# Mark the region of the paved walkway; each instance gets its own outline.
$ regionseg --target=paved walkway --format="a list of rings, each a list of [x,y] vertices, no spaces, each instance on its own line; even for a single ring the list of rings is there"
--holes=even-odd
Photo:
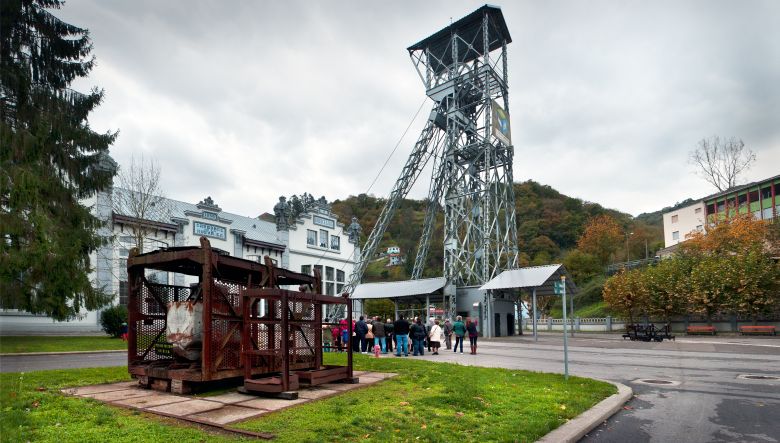
[[[114,405],[231,430],[227,425],[256,417],[292,406],[335,395],[343,392],[368,386],[398,374],[360,371],[354,371],[354,375],[359,378],[359,383],[354,384],[338,383],[329,383],[299,390],[299,399],[289,400],[261,397],[233,392],[207,397],[198,397],[174,394],[139,388],[136,381],[68,388],[61,391],[69,395],[91,398]]]

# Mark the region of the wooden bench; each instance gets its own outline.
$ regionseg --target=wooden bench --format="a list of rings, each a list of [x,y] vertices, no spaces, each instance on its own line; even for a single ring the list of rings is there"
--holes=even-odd
[[[739,331],[741,335],[748,334],[765,334],[776,335],[776,327],[769,325],[748,325],[746,326],[740,326]]]
[[[695,334],[707,334],[716,335],[716,330],[714,326],[688,326],[686,329],[686,335]]]

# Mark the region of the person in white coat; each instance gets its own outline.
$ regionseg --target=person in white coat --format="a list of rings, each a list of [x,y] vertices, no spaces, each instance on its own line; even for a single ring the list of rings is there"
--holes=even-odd
[[[438,351],[441,345],[441,342],[444,341],[444,335],[443,330],[440,325],[440,320],[436,319],[433,325],[430,329],[428,337],[430,346],[433,351],[433,355],[438,355]]]

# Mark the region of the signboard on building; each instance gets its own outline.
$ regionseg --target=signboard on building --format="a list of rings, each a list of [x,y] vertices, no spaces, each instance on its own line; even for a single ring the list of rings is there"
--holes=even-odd
[[[493,135],[506,145],[511,145],[511,135],[510,120],[508,112],[503,109],[495,100],[492,100],[492,121],[491,123]]]
[[[335,228],[335,222],[334,220],[314,215],[313,218],[313,223],[316,225],[327,227],[331,228],[331,229]]]
[[[205,236],[219,239],[226,240],[226,228],[219,226],[211,224],[195,221],[193,224],[193,230],[194,234],[198,236],[202,235]]]

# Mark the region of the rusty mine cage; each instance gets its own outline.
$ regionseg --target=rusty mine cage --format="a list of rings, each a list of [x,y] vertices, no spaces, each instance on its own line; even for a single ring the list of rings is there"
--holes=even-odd
[[[339,381],[354,382],[351,353],[347,353],[347,366],[323,366],[323,326],[338,326],[323,320],[323,307],[332,304],[346,304],[349,325],[352,319],[351,303],[347,297],[321,295],[321,277],[318,272],[311,276],[276,267],[267,256],[264,264],[230,256],[212,247],[206,238],[200,237],[201,247],[175,247],[142,254],[132,251],[128,260],[128,370],[144,387],[186,394],[199,384],[212,381],[243,378],[243,391],[294,398],[301,382],[312,385]],[[166,333],[170,314],[183,303],[194,324],[200,322],[200,335],[191,337],[196,344],[196,358],[184,358],[176,352]],[[156,283],[146,278],[150,271],[161,271],[199,277],[197,283],[186,286]],[[285,285],[299,290],[283,289]]]

